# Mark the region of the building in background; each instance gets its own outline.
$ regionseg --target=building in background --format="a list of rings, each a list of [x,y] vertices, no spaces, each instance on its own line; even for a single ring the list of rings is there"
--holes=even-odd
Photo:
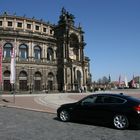
[[[20,17],[15,15],[10,15],[5,12],[4,14],[0,15],[0,43],[2,47],[3,54],[2,67],[3,82],[2,83],[2,90],[6,91],[10,91],[11,87],[10,82],[10,71],[11,51],[14,46],[16,50],[16,81],[15,85],[16,91],[28,91],[31,93],[34,91],[48,91],[57,92],[63,91],[67,92],[78,91],[81,87],[86,89],[90,88],[91,83],[90,64],[89,66],[90,59],[84,55],[85,42],[84,41],[84,33],[81,26],[77,27],[75,25],[74,16],[68,12],[63,8],[57,25],[53,25],[47,22],[41,20],[37,20],[33,18]]]

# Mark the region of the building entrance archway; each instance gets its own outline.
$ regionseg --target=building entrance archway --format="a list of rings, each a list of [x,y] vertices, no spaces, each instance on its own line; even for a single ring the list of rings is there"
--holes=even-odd
[[[41,81],[42,77],[40,72],[36,72],[35,74],[34,85],[34,90],[36,91],[40,91],[41,89]]]
[[[19,75],[19,90],[22,91],[27,91],[28,90],[27,83],[27,73],[25,71],[21,71]]]
[[[9,72],[8,70],[4,72],[4,84],[3,82],[4,86],[3,84],[3,90],[6,91],[11,91],[10,77],[10,70]]]
[[[50,91],[54,90],[53,85],[54,76],[52,72],[51,71],[48,75],[48,87],[47,87],[49,91]]]

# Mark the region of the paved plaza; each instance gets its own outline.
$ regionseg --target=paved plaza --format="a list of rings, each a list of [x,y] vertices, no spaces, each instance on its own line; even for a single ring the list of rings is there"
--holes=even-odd
[[[140,90],[138,89],[134,89],[132,90],[117,90],[105,91],[101,91],[90,93],[58,93],[44,94],[46,93],[40,94],[26,94],[18,95],[20,94],[13,96],[15,95],[6,95],[4,94],[0,96],[0,106],[9,107],[21,108],[24,109],[37,111],[53,113],[56,113],[57,108],[61,105],[65,103],[70,103],[75,102],[88,95],[98,93],[122,93],[130,95],[136,97],[140,98]]]

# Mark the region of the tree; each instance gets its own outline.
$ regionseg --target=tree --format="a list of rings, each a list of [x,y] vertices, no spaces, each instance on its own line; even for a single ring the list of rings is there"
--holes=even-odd
[[[105,75],[102,79],[102,84],[108,84],[109,82],[109,80]]]

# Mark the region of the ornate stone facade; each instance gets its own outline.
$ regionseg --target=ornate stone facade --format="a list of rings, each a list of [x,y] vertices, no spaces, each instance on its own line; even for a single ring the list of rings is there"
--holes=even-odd
[[[10,80],[10,69],[11,51],[14,46],[16,50],[16,81],[15,85],[16,91],[29,91],[30,93],[33,91],[65,91],[67,92],[78,91],[79,88],[83,87],[87,88],[90,86],[91,78],[90,70],[89,65],[89,58],[84,56],[84,49],[85,45],[83,32],[81,27],[75,27],[74,22],[74,16],[67,12],[63,7],[60,17],[59,21],[57,25],[53,25],[45,22],[41,20],[40,21],[33,18],[19,17],[15,15],[9,15],[6,13],[0,15],[0,43],[2,47],[3,51],[3,58],[2,67],[3,79],[2,88],[4,91],[8,91],[11,89]]]

